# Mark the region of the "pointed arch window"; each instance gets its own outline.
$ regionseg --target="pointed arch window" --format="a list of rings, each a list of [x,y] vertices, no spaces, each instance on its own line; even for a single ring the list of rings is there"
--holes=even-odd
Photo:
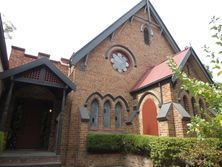
[[[104,107],[103,120],[103,124],[104,128],[110,128],[110,113],[111,107],[109,101],[107,101],[106,103],[105,101]]]
[[[203,99],[199,99],[199,107],[202,119],[203,118],[205,118],[205,114],[204,113],[205,107]]]
[[[204,110],[204,103],[202,99],[199,99],[199,104],[200,110]]]
[[[122,107],[120,103],[117,103],[115,107],[115,126],[116,128],[120,128],[121,126],[121,115]]]
[[[191,113],[189,109],[189,105],[188,98],[185,94],[182,99],[183,103],[184,104],[182,104],[185,110],[191,115]]]
[[[150,45],[150,33],[148,27],[144,27],[143,34],[144,32],[144,42],[146,45]]]
[[[196,117],[197,113],[196,101],[194,97],[192,97],[191,101],[193,113],[194,117],[195,115]]]
[[[92,104],[91,102],[91,106],[90,121],[90,127],[93,128],[97,128],[98,126],[98,120],[99,108],[99,104],[97,100],[93,100]]]

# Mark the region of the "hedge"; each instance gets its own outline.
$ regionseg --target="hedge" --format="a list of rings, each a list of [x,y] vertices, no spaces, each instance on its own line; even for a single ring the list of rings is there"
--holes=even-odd
[[[216,139],[207,139],[204,141],[199,141],[194,138],[187,138],[165,137],[157,137],[141,135],[114,134],[113,134],[89,133],[87,137],[87,149],[89,153],[99,154],[102,153],[128,153],[145,156],[153,160],[154,164],[158,167],[171,166],[176,166],[185,167],[187,163],[191,166],[198,166],[197,163],[209,164],[204,166],[221,166],[219,165],[222,161],[222,145],[220,141]],[[200,147],[201,151],[198,151],[196,155],[194,149],[198,150]],[[192,155],[192,157],[189,156]]]
[[[2,152],[4,148],[4,133],[0,131],[0,152]]]

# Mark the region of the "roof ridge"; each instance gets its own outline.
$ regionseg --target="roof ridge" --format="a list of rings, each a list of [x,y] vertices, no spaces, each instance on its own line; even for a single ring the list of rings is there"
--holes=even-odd
[[[191,48],[189,47],[187,48],[186,48],[183,50],[179,52],[172,56],[173,58],[177,56],[183,52],[188,50],[189,49]],[[168,59],[168,58],[164,60],[163,61],[156,65],[155,64],[153,68],[167,61]]]

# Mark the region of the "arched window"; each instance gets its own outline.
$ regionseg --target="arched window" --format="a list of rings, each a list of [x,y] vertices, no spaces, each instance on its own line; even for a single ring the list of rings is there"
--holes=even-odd
[[[90,121],[90,127],[93,128],[97,128],[98,126],[98,120],[99,108],[99,104],[97,100],[93,100],[92,104],[91,102],[91,106]]]
[[[193,113],[194,117],[195,116],[199,113],[197,113],[198,111],[197,110],[196,101],[194,97],[192,97],[191,101]]]
[[[146,45],[150,45],[150,35],[148,27],[144,27],[143,34],[144,32],[144,41]]]
[[[205,118],[204,111],[205,107],[203,99],[199,99],[199,108],[201,115],[202,118]]]
[[[189,109],[189,104],[188,99],[186,95],[184,95],[182,99],[183,104],[182,104],[185,110],[191,115],[191,113]]]
[[[116,128],[120,128],[121,126],[121,115],[122,107],[120,103],[117,103],[115,107],[115,126]]]
[[[104,106],[103,121],[104,128],[110,128],[110,107],[111,109],[110,104],[107,100],[107,102],[105,102]]]

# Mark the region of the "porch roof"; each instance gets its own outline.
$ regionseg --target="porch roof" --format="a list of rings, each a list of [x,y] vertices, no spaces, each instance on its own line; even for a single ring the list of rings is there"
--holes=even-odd
[[[65,75],[51,62],[46,58],[42,58],[31,62],[14,68],[0,73],[0,79],[6,79],[14,76],[14,80],[17,81],[46,86],[52,87],[63,88],[67,87],[68,89],[67,91],[69,92],[76,89],[76,85]]]

